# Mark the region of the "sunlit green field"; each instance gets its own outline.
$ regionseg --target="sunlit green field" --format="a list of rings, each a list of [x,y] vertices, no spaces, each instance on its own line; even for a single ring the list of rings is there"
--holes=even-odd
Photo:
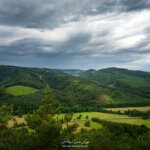
[[[74,113],[72,119],[68,124],[68,125],[71,124],[76,123],[80,126],[77,129],[77,131],[79,131],[83,128],[88,130],[91,129],[101,129],[102,127],[102,125],[98,123],[92,122],[91,119],[92,118],[94,117],[108,121],[116,122],[121,123],[125,123],[133,125],[144,125],[148,127],[149,129],[150,127],[150,119],[144,120],[142,118],[138,117],[130,117],[126,115],[111,114],[98,112],[83,112],[81,113]],[[23,123],[25,123],[25,121],[24,117],[20,118],[21,117],[15,117],[15,118],[18,123],[18,124]],[[84,123],[89,120],[90,122],[90,127],[85,127]],[[64,118],[64,115],[66,114],[59,114],[58,116],[57,114],[58,119]],[[13,122],[11,121],[9,121],[8,124],[9,127],[11,127],[13,126]],[[80,115],[82,115],[80,119],[78,119],[76,118]],[[64,129],[66,126],[66,124],[63,124]],[[86,117],[87,116],[90,118],[86,119]]]
[[[87,127],[84,125],[87,120],[84,119],[83,121],[83,119],[79,120],[76,119],[75,122],[73,121],[68,122],[70,123],[66,123],[69,125],[74,124],[72,123],[77,123],[79,126],[76,131],[78,132],[79,131],[82,129],[90,130],[91,129],[101,129],[102,127],[102,125],[98,123],[90,121],[90,125],[91,126]],[[64,129],[66,126],[66,125],[67,124],[63,124]]]
[[[28,95],[34,93],[38,91],[37,89],[31,87],[25,86],[15,85],[17,86],[11,86],[7,88],[6,89],[7,93],[8,93],[15,96],[24,95]]]
[[[87,130],[94,129],[101,129],[102,127],[102,125],[98,123],[94,122],[91,121],[90,120],[90,117],[89,119],[85,119],[81,118],[80,120],[76,119],[75,120],[73,116],[73,119],[68,123],[67,124],[69,125],[74,124],[72,123],[76,123],[80,126],[77,128],[77,132],[81,130],[82,128]],[[21,117],[16,116],[15,118],[14,116],[14,118],[18,124],[20,124],[25,123],[26,125],[25,116]],[[14,120],[12,119],[8,121],[8,127],[11,127],[9,128],[13,127],[14,123]],[[86,122],[84,121],[89,121],[91,122],[90,123],[90,127],[85,127],[84,123]],[[66,124],[64,124],[63,123],[63,128],[67,127],[66,126]],[[64,116],[65,115],[59,115],[60,118]]]
[[[133,107],[119,108],[106,108],[106,110],[119,111],[123,112],[129,110],[135,110],[142,111],[146,111],[150,110],[150,106],[146,106],[144,107]]]
[[[94,117],[108,121],[123,123],[125,123],[135,125],[144,125],[150,128],[150,119],[144,120],[140,117],[132,117],[125,115],[112,114],[97,112],[85,112],[81,113],[75,113],[74,112],[73,119],[76,119],[78,115],[79,116],[80,114],[82,115],[81,120],[83,119],[84,120],[86,116],[89,116],[89,119],[93,117]],[[57,117],[62,118],[63,118],[64,114],[61,114]]]

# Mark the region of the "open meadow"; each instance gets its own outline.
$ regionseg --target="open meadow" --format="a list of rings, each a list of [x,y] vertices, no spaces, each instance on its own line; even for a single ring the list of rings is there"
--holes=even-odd
[[[75,113],[74,112],[73,119],[76,119],[78,115],[79,116],[81,114],[82,115],[81,120],[86,118],[87,115],[89,118],[90,119],[94,117],[97,118],[108,121],[116,122],[121,123],[125,123],[135,125],[144,125],[148,127],[149,129],[150,127],[150,119],[144,120],[140,117],[132,117],[125,115],[111,114],[107,113],[95,112],[84,112],[80,113]],[[59,115],[62,117],[63,115],[64,114]]]
[[[27,95],[32,94],[38,91],[38,90],[32,87],[27,86],[15,85],[16,86],[11,86],[7,88],[6,87],[6,92],[14,96]]]

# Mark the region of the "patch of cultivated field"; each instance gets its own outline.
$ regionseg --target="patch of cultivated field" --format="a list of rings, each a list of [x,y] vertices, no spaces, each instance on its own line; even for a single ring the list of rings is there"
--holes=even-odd
[[[26,122],[24,117],[19,117],[17,116],[12,119],[8,121],[8,127],[10,127],[10,128],[14,126],[15,122],[18,124],[20,124],[24,123],[25,125]]]
[[[82,119],[82,116],[80,120],[78,119],[72,119],[69,123],[65,124],[62,124],[63,128],[64,128],[68,125],[66,124],[70,125],[74,123],[76,123],[80,126],[78,127],[76,132],[80,131],[82,128],[87,130],[94,129],[101,129],[102,127],[102,125],[98,123],[94,122],[93,122],[89,119]],[[17,116],[12,119],[8,121],[8,127],[10,127],[10,128],[14,126],[15,122],[18,124],[22,124],[22,123],[26,124],[25,117],[26,116],[20,117]],[[91,126],[87,127],[84,125],[86,121],[90,121],[90,125]],[[65,115],[61,115],[59,117],[61,118]]]
[[[144,125],[148,127],[149,129],[150,127],[150,119],[144,120],[140,117],[132,117],[125,115],[111,114],[107,113],[95,112],[84,112],[80,113],[74,113],[72,119],[68,124],[73,124],[74,122],[80,125],[79,126],[77,129],[78,131],[82,128],[89,130],[90,129],[98,129],[102,128],[102,125],[91,121],[91,118],[95,117],[101,119],[108,121],[116,122],[121,123],[125,123],[135,125]],[[16,121],[18,124],[23,123],[25,123],[25,121],[24,117],[20,118],[21,117],[15,117]],[[90,122],[90,127],[85,127],[84,123],[89,120]],[[58,120],[59,119],[63,118],[65,114],[59,114],[58,116]],[[9,127],[12,127],[13,126],[13,122],[11,121],[9,121],[8,124]],[[80,115],[81,115],[81,118],[79,119],[76,118]],[[63,124],[63,127],[67,126],[65,125],[67,124]],[[86,119],[87,117],[88,115],[88,119]]]
[[[91,121],[87,119],[86,120],[81,118],[80,120],[76,119],[75,121],[71,121],[68,123],[67,124],[69,125],[74,124],[72,123],[76,123],[80,126],[78,126],[76,132],[81,131],[81,129],[87,129],[85,130],[96,129],[101,129],[102,127],[102,125],[98,123],[94,122]],[[90,122],[90,126],[88,127],[84,125],[86,121],[90,121]],[[64,124],[63,123],[63,128],[67,127],[66,126],[66,124]]]
[[[150,119],[144,120],[140,117],[132,117],[125,115],[111,114],[107,113],[95,112],[84,112],[82,113],[74,113],[73,118],[74,119],[75,119],[80,115],[82,115],[81,120],[84,119],[85,119],[86,116],[90,117],[88,118],[90,119],[94,117],[108,121],[123,123],[125,123],[135,125],[144,125],[150,128]],[[58,116],[61,118],[63,118],[64,114],[62,114]]]
[[[27,95],[37,92],[38,90],[34,88],[28,86],[24,86],[16,85],[15,86],[11,86],[7,88],[6,89],[7,93],[8,93],[15,96],[23,95]]]
[[[150,110],[150,106],[145,106],[143,107],[133,107],[119,108],[106,108],[106,110],[119,111],[123,112],[129,110],[135,110],[142,111],[146,111]]]

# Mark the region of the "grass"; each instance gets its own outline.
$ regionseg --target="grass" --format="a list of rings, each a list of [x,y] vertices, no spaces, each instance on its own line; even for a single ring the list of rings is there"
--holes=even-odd
[[[148,127],[149,129],[150,127],[150,119],[144,120],[140,117],[132,117],[125,115],[111,114],[107,113],[95,112],[85,112],[81,113],[74,113],[73,118],[74,119],[81,114],[82,116],[81,120],[85,118],[87,116],[89,116],[89,120],[90,119],[94,117],[108,121],[116,122],[121,123],[125,123],[135,125],[144,125]],[[59,116],[61,119],[64,115],[65,114],[60,114]]]
[[[90,130],[91,129],[102,129],[102,125],[98,123],[90,121],[90,125],[91,126],[87,127],[84,125],[85,121],[86,120],[81,120],[76,122],[79,124],[79,128],[78,126],[77,131],[80,131],[82,129]]]
[[[148,127],[149,129],[150,127],[150,119],[144,120],[140,117],[132,117],[125,115],[111,114],[107,113],[95,112],[84,112],[80,113],[74,113],[73,116],[72,120],[67,124],[73,124],[74,122],[78,124],[80,126],[77,128],[77,132],[81,130],[82,128],[85,129],[89,130],[92,129],[101,129],[102,127],[102,125],[91,121],[90,119],[94,117],[104,120],[109,121],[121,123],[124,123],[134,125],[144,125]],[[18,124],[25,123],[25,121],[24,117],[20,118],[21,117],[15,117],[16,120]],[[85,120],[86,122],[88,120],[90,121],[90,125],[89,127],[85,127],[84,122],[85,124]],[[13,122],[11,119],[8,123],[8,127],[12,127],[13,126]],[[64,117],[64,114],[60,114],[59,116],[58,114],[58,119],[60,119]],[[81,119],[78,119],[76,118],[80,115],[82,115]],[[66,124],[63,124],[64,129],[66,126]],[[87,116],[90,118],[86,119],[85,119],[86,117]]]
[[[7,88],[6,89],[7,93],[8,93],[15,96],[26,95],[27,95],[37,92],[38,90],[34,88],[27,86],[23,86],[18,85],[14,86],[11,86]]]
[[[150,110],[150,106],[146,106],[144,107],[133,107],[119,108],[106,108],[106,110],[119,111],[123,112],[129,110],[135,110],[142,111],[146,111]]]
[[[90,121],[90,127],[85,127],[84,122],[85,124],[85,120],[86,121],[89,119],[83,119],[77,120],[76,118],[75,123],[77,123],[79,126],[76,131],[77,132],[81,131],[81,129],[87,129],[85,130],[96,129],[101,129],[102,127],[102,125],[98,123],[94,122],[93,122],[89,120]],[[25,117],[26,116],[21,117],[15,116],[14,118],[8,121],[8,126],[9,128],[13,127],[15,122],[18,124],[22,124],[22,123],[26,124]],[[74,122],[73,118],[68,124],[69,125],[73,124]],[[66,126],[66,124],[62,124],[62,127],[65,128]],[[61,115],[62,117],[64,116],[62,115]]]
[[[77,123],[79,126],[78,128],[77,126],[76,132],[80,132],[82,128],[83,129],[87,130],[96,129],[102,129],[102,125],[98,123],[94,122],[93,122],[89,120],[90,122],[90,126],[88,127],[87,128],[84,124],[86,123],[84,122],[88,120],[84,120],[80,119],[82,120],[75,120],[75,122],[73,121],[71,121],[68,123],[67,124],[70,125],[74,123]],[[61,125],[64,127],[62,128],[66,128],[66,124],[65,124]]]

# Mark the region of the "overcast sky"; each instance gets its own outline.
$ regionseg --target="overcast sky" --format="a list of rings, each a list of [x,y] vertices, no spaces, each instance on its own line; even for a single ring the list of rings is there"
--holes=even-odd
[[[0,64],[11,65],[37,67],[64,68],[69,68],[88,69],[92,68],[99,69],[109,67],[118,67],[150,71],[150,0],[0,0]]]

